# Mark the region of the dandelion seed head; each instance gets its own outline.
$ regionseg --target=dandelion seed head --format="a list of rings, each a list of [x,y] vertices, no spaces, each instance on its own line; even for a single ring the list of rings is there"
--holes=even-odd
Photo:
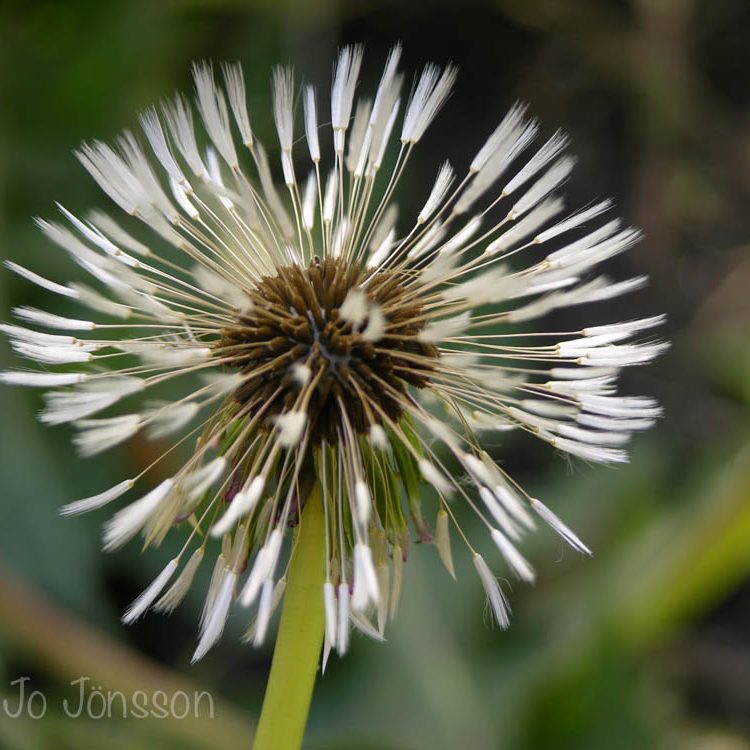
[[[432,543],[453,576],[452,531],[465,543],[498,624],[508,627],[510,607],[492,567],[499,564],[526,583],[539,576],[520,549],[539,519],[583,555],[590,549],[550,507],[529,496],[480,445],[495,432],[520,431],[582,461],[625,462],[630,435],[649,428],[662,411],[651,397],[619,395],[616,382],[623,367],[647,365],[667,347],[653,335],[663,315],[622,322],[595,319],[574,332],[532,326],[561,308],[589,306],[643,287],[645,277],[616,282],[596,272],[601,263],[630,249],[641,234],[610,217],[611,201],[569,209],[559,192],[575,166],[562,132],[538,144],[538,125],[518,103],[481,144],[464,177],[443,158],[411,214],[399,207],[399,183],[413,152],[450,98],[457,68],[427,64],[406,94],[398,46],[389,54],[377,91],[365,93],[358,85],[363,49],[344,47],[334,67],[330,94],[308,85],[298,98],[292,69],[276,68],[272,80],[275,144],[267,149],[250,123],[244,77],[239,66],[223,66],[223,86],[208,63],[194,65],[195,103],[182,96],[140,115],[141,135],[126,131],[114,144],[83,143],[76,155],[114,205],[81,217],[59,205],[60,221],[38,220],[39,227],[91,280],[91,285],[53,279],[12,261],[6,267],[47,294],[65,298],[63,314],[25,306],[14,309],[19,325],[0,324],[16,353],[45,369],[0,372],[0,384],[51,389],[39,418],[47,424],[73,424],[80,453],[88,457],[135,437],[165,444],[159,459],[135,476],[63,507],[66,516],[118,505],[104,528],[104,548],[112,551],[140,535],[146,546],[157,546],[169,534],[183,534],[184,546],[124,614],[129,623],[151,609],[170,612],[185,598],[204,555],[214,563],[193,660],[201,659],[220,637],[234,605],[256,608],[246,639],[258,646],[268,635],[271,615],[283,597],[290,547],[286,530],[296,525],[313,486],[321,492],[325,521],[325,650],[344,654],[354,631],[382,641],[385,622],[397,612],[410,538]],[[496,557],[482,557],[458,523],[467,512],[478,514]],[[158,469],[179,443],[195,446],[182,467],[166,480]]]

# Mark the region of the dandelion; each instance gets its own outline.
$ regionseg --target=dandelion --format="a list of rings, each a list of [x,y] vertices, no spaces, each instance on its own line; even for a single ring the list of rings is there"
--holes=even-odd
[[[255,613],[246,638],[262,644],[275,608],[286,601],[257,746],[282,746],[272,714],[282,704],[289,731],[300,740],[319,651],[345,653],[352,629],[380,640],[397,609],[409,539],[432,541],[453,576],[452,533],[466,545],[499,626],[509,625],[509,603],[491,568],[502,565],[524,582],[536,575],[519,547],[540,519],[580,553],[588,547],[540,500],[530,497],[481,447],[484,432],[522,430],[573,456],[600,463],[624,462],[629,436],[650,426],[661,411],[652,398],[617,395],[619,370],[648,363],[667,346],[652,337],[663,315],[563,331],[533,331],[530,323],[562,308],[606,301],[644,286],[644,276],[617,282],[595,271],[599,264],[629,249],[641,235],[611,217],[609,200],[570,211],[558,194],[575,163],[560,132],[539,145],[537,123],[522,105],[515,105],[479,149],[464,176],[446,160],[414,217],[397,218],[398,186],[410,157],[450,95],[457,69],[427,65],[409,86],[399,71],[400,46],[393,48],[372,98],[356,90],[363,49],[344,47],[334,68],[330,103],[309,84],[297,98],[293,70],[278,67],[273,75],[273,114],[279,141],[279,172],[251,125],[241,67],[223,66],[223,88],[210,64],[195,65],[196,113],[181,95],[141,115],[142,138],[127,130],[111,145],[97,141],[82,145],[76,156],[120,211],[116,218],[98,210],[80,218],[61,205],[59,220],[38,220],[39,226],[94,282],[61,284],[13,262],[5,264],[22,278],[92,311],[71,317],[23,306],[14,311],[21,324],[1,326],[17,354],[46,367],[0,373],[6,384],[47,388],[41,421],[74,425],[79,453],[91,457],[138,434],[160,440],[176,435],[175,444],[140,474],[62,508],[66,515],[98,509],[130,496],[104,526],[104,549],[115,550],[140,534],[146,546],[157,545],[174,529],[185,536],[182,550],[132,604],[122,619],[130,623],[150,609],[170,612],[182,602],[204,558],[214,563],[193,660],[201,658],[220,638],[230,613],[247,607]],[[496,548],[498,561],[486,561],[458,525],[467,507],[479,516]],[[177,446],[196,446],[182,468],[167,479],[159,469]]]

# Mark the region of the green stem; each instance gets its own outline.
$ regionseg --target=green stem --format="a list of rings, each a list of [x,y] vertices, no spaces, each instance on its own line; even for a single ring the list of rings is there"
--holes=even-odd
[[[312,695],[320,654],[324,630],[323,586],[325,573],[325,540],[324,519],[319,486],[316,485],[306,502],[298,529],[290,563],[282,613],[270,673],[254,743],[253,750],[297,750],[301,747]]]

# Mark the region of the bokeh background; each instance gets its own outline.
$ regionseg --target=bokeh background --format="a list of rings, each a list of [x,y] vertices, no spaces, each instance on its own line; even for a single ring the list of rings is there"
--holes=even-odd
[[[338,44],[366,42],[365,83],[375,84],[390,44],[403,39],[406,67],[414,71],[426,60],[457,62],[461,70],[456,92],[424,139],[403,191],[405,207],[418,208],[439,161],[447,157],[461,170],[512,102],[524,99],[550,132],[564,126],[581,161],[568,187],[572,203],[613,195],[623,216],[645,230],[645,241],[609,269],[616,275],[651,274],[651,287],[600,312],[608,320],[667,311],[672,350],[653,366],[627,374],[626,390],[657,395],[666,407],[659,427],[636,439],[631,464],[617,470],[572,463],[525,438],[504,438],[492,448],[519,480],[563,515],[595,551],[594,559],[580,559],[549,533],[536,534],[528,551],[540,570],[538,586],[512,586],[513,624],[506,634],[486,626],[481,589],[466,556],[458,554],[458,584],[446,575],[433,548],[412,546],[401,613],[383,645],[356,638],[346,660],[332,659],[314,697],[306,748],[430,748],[739,750],[750,747],[750,137],[750,4],[744,0],[587,0],[424,2],[320,0],[205,0],[30,2],[0,2],[0,253],[54,278],[66,278],[63,255],[42,240],[30,217],[54,215],[56,199],[78,213],[107,202],[70,153],[82,139],[111,138],[146,106],[173,91],[190,89],[189,66],[194,59],[240,60],[245,67],[254,126],[268,144],[273,141],[268,80],[273,63],[292,61],[303,78],[326,86]],[[0,389],[0,698],[17,696],[10,682],[25,674],[49,699],[45,719],[10,719],[0,710],[0,749],[247,748],[270,662],[270,648],[257,651],[238,642],[245,621],[234,616],[222,642],[198,666],[190,667],[202,587],[170,618],[152,616],[125,630],[118,614],[168,560],[169,546],[140,556],[136,543],[114,556],[99,552],[99,526],[106,514],[71,520],[56,515],[60,504],[106,487],[144,465],[159,447],[137,441],[89,462],[75,458],[66,428],[42,429],[33,417],[41,402],[36,391]],[[216,697],[214,720],[71,720],[62,713],[60,699],[76,695],[69,683],[83,674],[106,690],[207,689]],[[0,272],[0,318],[7,320],[12,305],[41,303],[39,290]],[[0,370],[14,364],[6,341],[0,342]]]

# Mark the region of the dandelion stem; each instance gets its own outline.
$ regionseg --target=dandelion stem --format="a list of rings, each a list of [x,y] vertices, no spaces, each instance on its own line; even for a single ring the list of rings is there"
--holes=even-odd
[[[323,588],[325,569],[325,543],[324,520],[319,485],[316,485],[306,502],[297,531],[289,569],[281,619],[269,677],[253,748],[255,750],[296,750],[301,747],[319,660],[324,629]]]

